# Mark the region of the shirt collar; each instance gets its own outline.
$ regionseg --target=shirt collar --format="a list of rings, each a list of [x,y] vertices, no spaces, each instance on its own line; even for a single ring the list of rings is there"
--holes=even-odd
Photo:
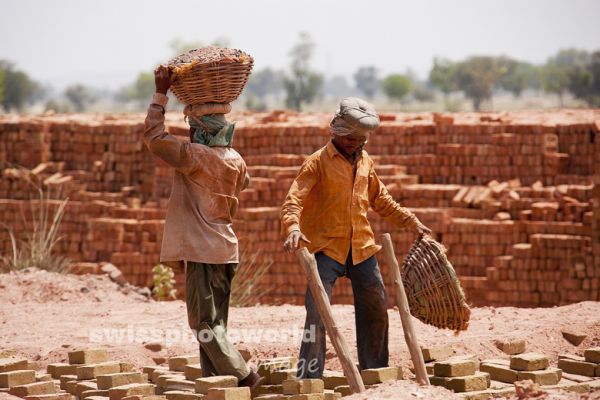
[[[337,155],[341,157],[344,158],[344,157],[337,149],[333,143],[331,139],[327,144],[326,148],[327,154],[328,152],[329,157],[333,158],[336,154]]]
[[[334,156],[338,156],[347,161],[346,157],[342,154],[339,151],[334,145],[332,140],[330,140],[327,144],[326,149],[327,153],[330,158],[333,158]],[[356,159],[356,165],[363,157],[363,155],[364,149],[363,149]]]

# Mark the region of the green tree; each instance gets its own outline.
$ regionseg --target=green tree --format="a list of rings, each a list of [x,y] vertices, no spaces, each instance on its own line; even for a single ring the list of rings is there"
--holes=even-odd
[[[429,74],[429,83],[440,90],[444,96],[444,101],[448,102],[448,95],[452,92],[456,90],[456,86],[454,76],[456,68],[456,64],[455,64],[449,60],[435,57],[434,60],[433,66]]]
[[[292,109],[300,111],[304,103],[311,104],[317,96],[323,84],[323,76],[320,74],[311,70],[310,63],[314,50],[315,44],[307,33],[301,33],[299,42],[290,50],[291,63],[290,66],[290,74],[284,76],[283,85],[287,95],[286,100],[286,106]]]
[[[267,110],[267,106],[266,97],[270,94],[276,95],[283,91],[283,87],[282,83],[283,75],[281,72],[272,70],[273,69],[267,67],[251,74],[245,90],[246,94],[246,107],[250,110],[262,112]]]
[[[77,84],[67,87],[64,92],[64,95],[67,99],[73,106],[76,112],[83,112],[89,105],[97,100],[96,96],[90,88],[80,84]]]
[[[420,82],[414,82],[413,87],[411,93],[415,100],[419,102],[430,102],[435,100],[435,92],[433,91],[424,84]]]
[[[119,94],[119,98],[126,100],[133,100],[142,103],[148,102],[155,90],[154,75],[153,73],[141,72],[138,76],[136,80],[133,84],[122,89]]]
[[[585,101],[592,107],[600,107],[600,51],[597,51],[591,54],[589,62],[584,65],[577,65],[570,68],[568,76],[569,80],[569,91],[576,97]]]
[[[377,69],[373,66],[365,66],[359,68],[356,72],[353,77],[355,82],[356,88],[364,94],[368,99],[372,99],[378,90],[380,86],[380,82],[377,76]]]
[[[510,58],[502,57],[499,61],[502,67],[502,75],[499,81],[499,86],[513,94],[516,97],[520,97],[523,91],[527,88],[534,88],[539,87],[539,82],[538,71],[536,67],[530,63],[518,61]]]
[[[412,86],[412,82],[410,78],[405,75],[399,74],[393,74],[387,76],[382,82],[382,88],[384,92],[390,99],[394,99],[402,101],[405,97],[410,91]]]
[[[483,101],[491,101],[494,90],[505,71],[499,58],[488,56],[475,56],[457,64],[454,76],[457,87],[464,92],[466,96],[472,100],[474,111],[480,111],[481,105]]]
[[[262,100],[269,94],[275,94],[280,92],[283,88],[282,83],[283,75],[280,71],[275,71],[268,67],[251,74],[246,87],[246,91]]]
[[[3,94],[1,104],[5,111],[8,111],[12,109],[20,110],[38,94],[41,92],[41,88],[38,83],[32,80],[25,72],[15,69],[14,64],[5,60],[0,60],[0,72],[3,76]]]
[[[574,70],[584,68],[590,61],[590,55],[587,51],[572,49],[562,49],[554,56],[548,59],[543,69],[542,77],[543,87],[546,92],[556,94],[559,98],[560,106],[563,107],[564,103],[564,95],[568,92],[571,85],[571,78]]]

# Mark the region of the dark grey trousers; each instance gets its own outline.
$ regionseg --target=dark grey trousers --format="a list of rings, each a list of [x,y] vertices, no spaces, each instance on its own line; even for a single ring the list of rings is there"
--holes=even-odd
[[[209,264],[188,262],[186,270],[186,301],[189,325],[199,341],[200,362],[203,376],[230,375],[236,376],[240,380],[250,375],[250,370],[243,358],[227,337],[227,324],[231,286],[238,264]]]
[[[358,358],[360,369],[377,368],[387,367],[389,358],[388,347],[388,334],[389,326],[387,310],[387,297],[382,277],[375,256],[353,266],[351,251],[345,264],[341,264],[320,252],[315,255],[321,280],[331,302],[332,290],[337,278],[345,276],[351,280],[354,298]],[[310,378],[321,378],[324,370],[326,346],[326,332],[311,293],[307,288],[305,300],[306,311],[305,332],[310,331],[312,325],[316,335],[305,335],[301,344],[297,375],[299,379]]]

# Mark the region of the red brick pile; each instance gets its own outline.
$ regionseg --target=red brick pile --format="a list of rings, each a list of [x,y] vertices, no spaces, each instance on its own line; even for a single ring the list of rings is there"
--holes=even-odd
[[[416,114],[383,115],[381,128],[370,138],[367,149],[377,163],[377,173],[395,198],[412,209],[433,231],[446,248],[472,303],[533,306],[560,304],[583,300],[600,300],[600,112],[591,110],[574,111],[444,115]],[[77,262],[110,262],[118,266],[132,284],[151,285],[151,267],[158,262],[165,213],[173,172],[142,145],[143,117],[139,115],[101,116],[72,116],[0,117],[0,219],[19,233],[28,230],[32,204],[37,194],[27,180],[53,189],[53,198],[69,197],[58,250]],[[294,257],[283,252],[278,210],[297,171],[306,156],[324,145],[328,138],[328,115],[279,113],[239,115],[234,145],[246,160],[252,179],[250,188],[243,193],[235,227],[245,252],[259,252],[258,263],[270,259],[275,263],[257,290],[268,290],[263,302],[303,303],[306,283]],[[391,232],[400,261],[414,238],[413,234],[398,231],[374,214],[371,219],[376,234]],[[351,286],[342,279],[334,289],[334,303],[352,303]],[[188,130],[178,115],[170,117],[169,131],[185,138]],[[0,234],[0,253],[10,252],[10,239],[4,230]],[[391,274],[383,264],[384,281],[392,287]],[[31,171],[15,169],[18,164]]]

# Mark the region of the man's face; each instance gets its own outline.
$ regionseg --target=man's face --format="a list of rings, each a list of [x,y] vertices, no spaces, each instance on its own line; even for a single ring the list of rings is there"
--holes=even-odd
[[[370,132],[364,132],[356,133],[356,132],[349,135],[343,136],[334,135],[333,140],[337,145],[345,154],[347,156],[352,156],[356,152],[362,149],[366,143],[369,137]]]

